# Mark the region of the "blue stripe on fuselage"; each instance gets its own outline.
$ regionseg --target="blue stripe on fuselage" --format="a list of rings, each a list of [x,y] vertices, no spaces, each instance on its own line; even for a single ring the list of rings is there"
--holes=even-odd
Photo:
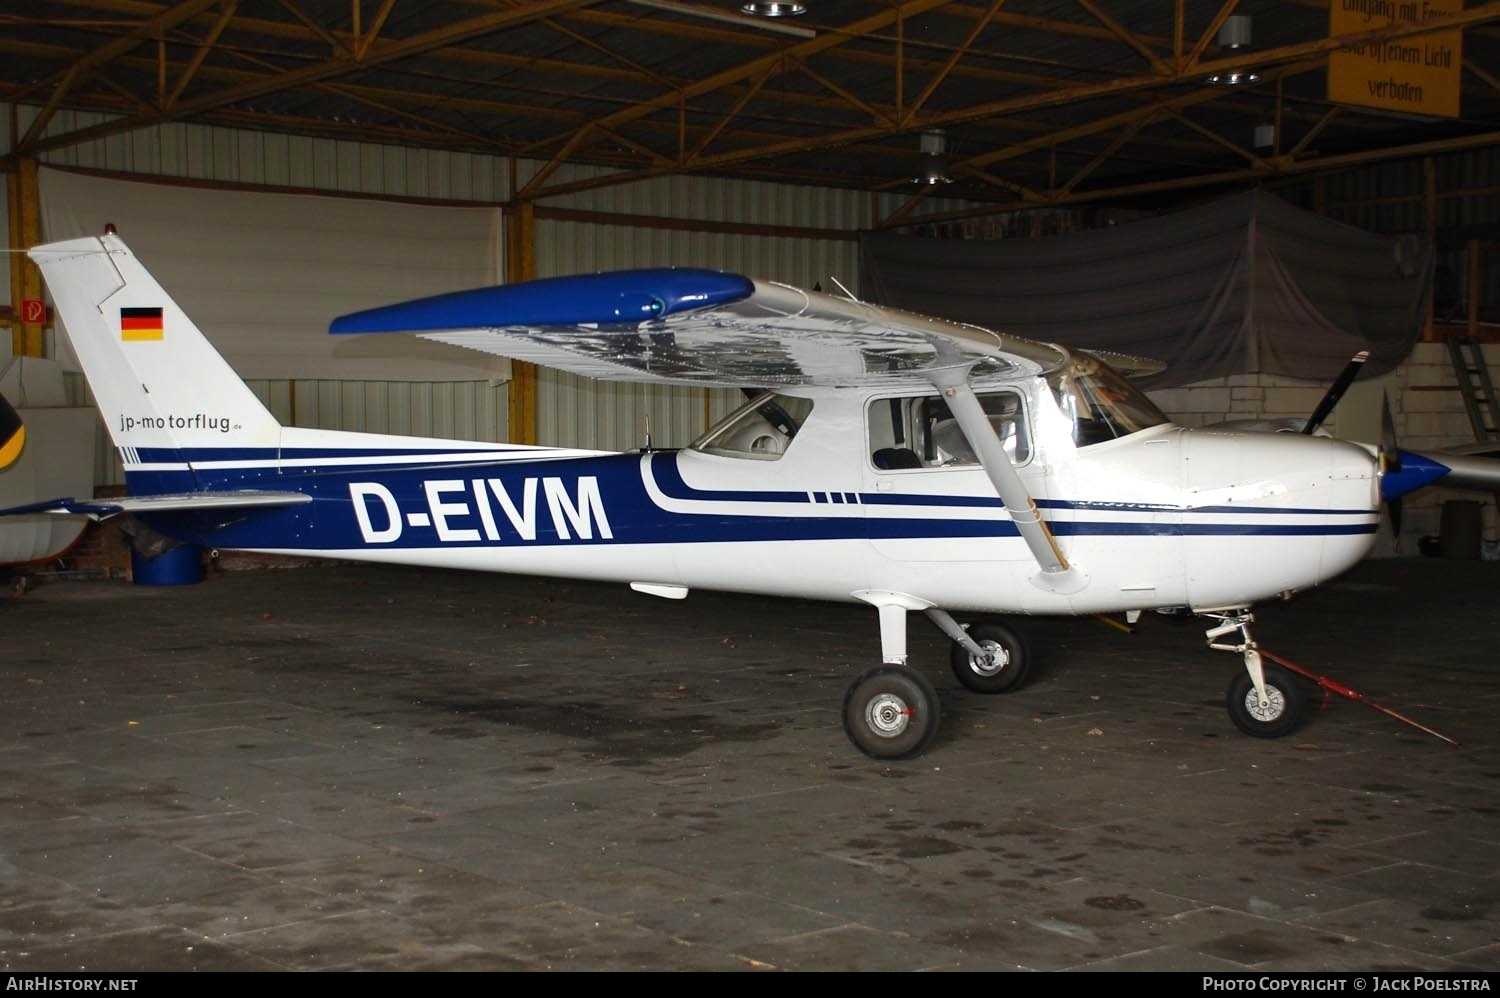
[[[646,492],[639,455],[629,454],[572,459],[488,462],[414,467],[324,465],[276,472],[274,467],[247,468],[233,483],[305,492],[314,501],[296,507],[155,514],[148,519],[163,532],[210,547],[333,550],[580,544],[712,543],[792,540],[1010,537],[1018,533],[995,497],[847,493],[849,502],[810,501],[808,491],[700,490],[683,481],[675,453],[660,453],[650,457],[654,484],[669,498],[724,506],[723,512],[675,512],[659,508]],[[1247,514],[1272,513],[1275,519],[1238,522],[1193,517],[1186,523],[1158,520],[1161,513],[1207,513],[1158,505],[1051,500],[1045,506],[1113,515],[1108,519],[1050,521],[1058,536],[1312,536],[1374,533],[1376,526],[1372,510],[1299,510],[1321,522],[1289,524],[1283,518],[1290,510],[1220,507],[1212,512],[1246,521]],[[953,515],[939,517],[864,517],[859,505],[953,508]],[[752,511],[755,503],[797,503],[823,516],[758,515]],[[223,453],[197,455],[202,461],[244,460],[250,456],[242,450],[232,458]],[[1349,523],[1351,514],[1368,518]]]
[[[503,455],[508,461],[535,462],[567,459],[568,449],[539,447],[498,448],[491,444],[476,443],[471,446],[438,448],[423,447],[393,448],[380,450],[327,447],[252,448],[246,447],[130,448],[125,461],[126,482],[131,495],[176,494],[199,490],[232,489],[258,486],[285,489],[300,475],[321,475],[358,470],[367,475],[394,469],[409,470],[492,465]]]

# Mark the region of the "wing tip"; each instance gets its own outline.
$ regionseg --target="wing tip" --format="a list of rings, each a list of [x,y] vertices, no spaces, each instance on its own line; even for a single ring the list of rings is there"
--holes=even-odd
[[[510,327],[599,325],[638,323],[740,300],[754,293],[755,283],[744,275],[702,268],[654,268],[546,278],[513,284],[501,284],[412,300],[340,316],[330,322],[329,334],[408,332]]]

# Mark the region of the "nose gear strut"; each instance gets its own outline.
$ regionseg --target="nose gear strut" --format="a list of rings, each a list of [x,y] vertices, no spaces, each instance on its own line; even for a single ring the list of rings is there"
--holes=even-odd
[[[1250,625],[1254,620],[1253,614],[1247,609],[1237,609],[1216,613],[1203,614],[1221,622],[1205,632],[1209,648],[1242,654],[1245,667],[1257,696],[1259,709],[1264,712],[1271,710],[1271,702],[1266,687],[1262,658],[1257,644],[1250,632]],[[1219,642],[1215,640],[1237,631],[1242,641],[1236,644]]]
[[[1280,665],[1264,665],[1262,654],[1276,662],[1275,657],[1261,651],[1249,629],[1254,617],[1246,607],[1204,614],[1219,621],[1218,625],[1205,631],[1211,649],[1239,653],[1243,658],[1245,670],[1234,677],[1226,693],[1226,705],[1233,722],[1241,731],[1254,737],[1275,738],[1289,734],[1300,725],[1305,707],[1305,699],[1298,678]],[[1237,634],[1238,640],[1221,640]]]

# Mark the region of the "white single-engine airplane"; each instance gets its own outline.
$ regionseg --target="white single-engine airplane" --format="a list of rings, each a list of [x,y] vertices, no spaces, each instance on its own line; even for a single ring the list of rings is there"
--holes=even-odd
[[[937,733],[940,703],[931,682],[907,664],[907,615],[920,610],[953,641],[952,668],[965,687],[984,694],[1015,690],[1028,672],[1028,652],[1014,629],[984,615],[1114,613],[1182,606],[1216,619],[1209,642],[1244,658],[1226,699],[1233,721],[1249,734],[1271,738],[1292,731],[1302,714],[1297,679],[1262,660],[1250,632],[1252,603],[1315,585],[1350,568],[1371,549],[1382,499],[1439,477],[1442,467],[1414,459],[1383,475],[1378,449],[1309,435],[1196,431],[1176,426],[1098,355],[706,269],[655,269],[552,279],[460,292],[340,317],[333,334],[407,332],[599,378],[763,390],[685,449],[622,454],[281,427],[112,230],[32,249],[123,462],[130,498],[43,504],[60,512],[139,515],[164,534],[205,547],[615,581],[652,595],[680,600],[694,588],[868,604],[877,609],[883,661],[849,686],[842,721],[856,747],[882,760],[919,756]]]

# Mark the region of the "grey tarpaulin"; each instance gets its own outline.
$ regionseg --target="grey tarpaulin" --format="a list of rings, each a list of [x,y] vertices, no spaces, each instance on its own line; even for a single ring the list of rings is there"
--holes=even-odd
[[[866,300],[1069,346],[1111,350],[1164,361],[1168,370],[1141,381],[1145,388],[1166,388],[1233,374],[1255,372],[1319,380],[1331,379],[1360,348],[1371,352],[1365,375],[1388,372],[1408,355],[1426,318],[1433,254],[1425,240],[1377,236],[1299,209],[1265,192],[1252,191],[1191,209],[1104,229],[1035,239],[953,240],[865,232],[860,239],[861,294]]]

